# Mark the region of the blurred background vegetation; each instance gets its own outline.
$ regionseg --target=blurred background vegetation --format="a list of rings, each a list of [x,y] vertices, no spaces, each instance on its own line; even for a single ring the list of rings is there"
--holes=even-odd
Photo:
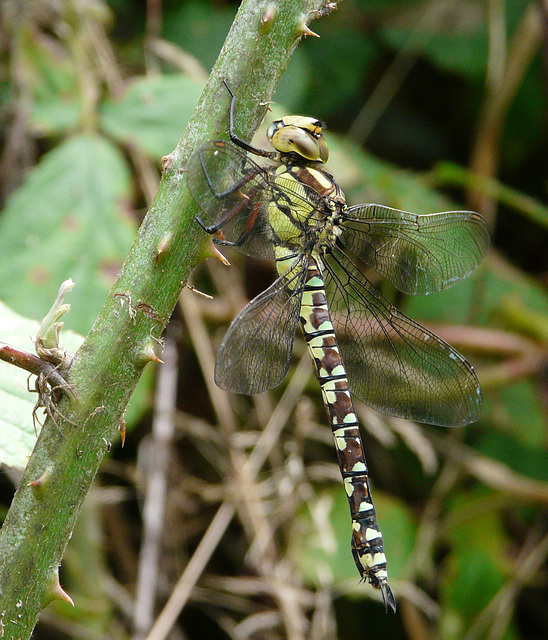
[[[62,604],[44,610],[35,638],[140,638],[164,605],[184,569],[188,586],[171,638],[262,639],[534,639],[548,636],[548,436],[548,316],[547,101],[548,9],[544,0],[353,0],[309,26],[321,36],[300,43],[274,97],[273,113],[311,114],[328,122],[329,166],[352,202],[376,202],[421,213],[467,207],[483,213],[493,232],[493,251],[475,275],[448,292],[413,300],[382,289],[399,307],[460,349],[475,366],[486,396],[482,420],[462,430],[431,428],[380,416],[364,406],[359,408],[391,582],[400,605],[396,616],[386,616],[371,587],[360,585],[350,552],[349,515],[321,399],[302,343],[297,341],[294,366],[280,388],[253,398],[224,394],[212,384],[214,355],[230,320],[246,301],[272,282],[272,266],[231,254],[232,269],[210,259],[195,270],[192,285],[215,297],[211,302],[186,289],[168,331],[164,367],[146,374],[127,413],[128,435],[125,448],[114,442],[75,531],[61,569],[61,582],[76,603],[74,610]],[[158,187],[160,158],[175,148],[237,11],[237,1],[3,0],[0,9],[0,276],[0,329],[14,313],[38,320],[48,310],[62,279],[76,280],[66,327],[87,334]],[[30,413],[35,399],[28,399],[28,421],[14,426],[6,414],[11,398],[3,396],[1,496],[4,514],[34,435]]]

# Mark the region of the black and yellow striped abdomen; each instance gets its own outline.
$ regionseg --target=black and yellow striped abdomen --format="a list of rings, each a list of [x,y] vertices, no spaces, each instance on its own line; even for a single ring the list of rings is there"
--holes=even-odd
[[[382,535],[378,527],[375,510],[371,497],[367,466],[359,429],[359,423],[355,411],[341,354],[337,342],[327,303],[320,258],[311,257],[302,297],[300,321],[313,363],[334,437],[341,472],[349,503],[352,521],[352,546],[354,559],[363,579],[367,579],[373,586],[381,590],[386,605],[395,608],[395,600],[387,581],[386,558],[384,552]]]

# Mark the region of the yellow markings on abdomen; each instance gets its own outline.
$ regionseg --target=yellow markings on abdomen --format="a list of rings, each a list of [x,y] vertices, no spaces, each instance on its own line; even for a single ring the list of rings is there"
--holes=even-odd
[[[354,487],[352,483],[352,478],[350,477],[345,477],[344,479],[343,477],[345,490],[349,498],[350,497],[351,497],[354,491]]]
[[[309,338],[308,345],[315,355],[317,353],[321,350],[322,352],[325,347],[324,344],[325,333],[324,335],[319,335]],[[337,345],[330,345],[328,349],[335,351],[339,354],[339,349]]]
[[[316,327],[313,323],[310,314],[306,314],[301,311],[302,324],[304,333],[309,335],[317,332],[321,332],[324,336],[327,332],[332,333],[333,331],[333,325],[329,319],[324,320],[320,325]],[[319,354],[318,353],[318,349],[316,348],[315,355]]]
[[[372,540],[376,540],[382,538],[380,531],[371,528],[367,528],[366,530],[365,537],[368,542]]]
[[[365,553],[359,555],[360,561],[365,570],[370,570],[381,565],[386,565],[386,559],[385,554],[380,552],[375,554]],[[387,572],[384,570],[377,570],[375,574],[377,578],[387,577]]]
[[[374,509],[374,505],[370,502],[364,501],[365,502],[361,502],[358,508],[358,513],[363,513],[371,510]]]

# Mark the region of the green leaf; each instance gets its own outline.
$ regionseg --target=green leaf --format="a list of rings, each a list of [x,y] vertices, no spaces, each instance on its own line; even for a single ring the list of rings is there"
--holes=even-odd
[[[288,553],[309,584],[324,584],[352,578],[360,579],[353,560],[350,546],[351,522],[344,490],[341,486],[318,492],[314,500],[304,507],[293,522],[288,548]]]
[[[450,623],[452,627],[458,627],[458,633],[441,636],[458,638],[463,636],[470,623],[488,604],[505,582],[511,563],[507,561],[509,542],[498,510],[490,506],[491,494],[482,488],[460,493],[455,499],[448,515],[455,524],[445,539],[451,546],[443,562],[440,585],[440,594],[445,618],[441,622],[442,628]]]
[[[38,396],[29,392],[27,386],[29,374],[25,371],[0,360],[0,405],[2,409],[0,416],[0,463],[12,467],[23,469],[32,450],[36,439],[32,417],[32,413]],[[0,340],[12,346],[34,353],[34,347],[30,337],[36,335],[39,327],[38,322],[22,317],[10,310],[7,306],[0,302]],[[84,339],[79,335],[69,330],[61,333],[61,344],[70,351],[75,352]],[[42,412],[40,410],[37,417],[41,419]]]
[[[453,554],[444,562],[448,568],[447,573],[440,585],[441,617],[439,624],[441,630],[439,637],[449,640],[459,640],[465,636],[468,629],[476,617],[489,603],[504,583],[505,577],[485,551],[471,547],[466,550],[461,550],[459,554]],[[486,531],[479,528],[477,532],[480,537],[488,535]]]
[[[122,96],[118,100],[108,99],[101,106],[100,111],[103,129],[115,139],[127,144],[138,144],[150,156],[157,159],[171,152],[175,147],[201,94],[202,88],[199,84],[181,74],[175,75],[162,75],[139,78],[131,82]]]
[[[42,318],[49,309],[61,283],[70,277],[77,285],[71,295],[72,311],[65,324],[85,335],[103,303],[134,237],[135,225],[125,212],[124,203],[128,196],[130,184],[128,170],[122,157],[114,146],[103,138],[79,136],[68,140],[44,156],[40,162],[28,175],[24,183],[10,199],[0,219],[0,298],[16,311],[30,317]]]
[[[36,441],[35,427],[32,415],[38,396],[27,389],[33,389],[35,378],[22,369],[0,360],[0,405],[2,409],[0,416],[0,463],[14,468],[24,469]],[[34,354],[32,339],[37,333],[40,323],[17,314],[0,301],[0,341]],[[146,367],[130,401],[125,414],[128,430],[132,428],[145,411],[150,407],[155,377],[153,367]],[[75,353],[84,340],[82,336],[72,331],[61,331],[61,346],[71,352]],[[41,408],[37,413],[37,420],[42,420],[43,412]],[[40,425],[36,422],[36,430],[40,431]]]
[[[79,121],[81,102],[76,73],[73,63],[65,50],[52,41],[45,37],[37,38],[35,30],[29,29],[25,34],[24,42],[22,46],[22,55],[26,76],[31,79],[30,84],[33,95],[32,109],[30,115],[30,121],[34,130],[42,135],[60,134],[75,129]]]
[[[384,545],[388,563],[389,579],[400,579],[404,573],[416,543],[417,530],[415,517],[412,510],[405,502],[387,494],[373,490],[373,495],[378,521],[384,540]]]
[[[544,447],[546,436],[546,415],[541,391],[538,387],[538,382],[527,379],[522,379],[495,389],[490,392],[485,412],[494,417],[493,421],[501,432],[496,434],[491,431],[481,432],[489,441],[491,437],[506,439],[511,439],[511,453],[506,451],[505,445],[500,452],[492,451],[486,454],[502,460],[512,468],[528,475],[533,475],[534,470],[545,470],[544,475],[535,477],[548,481],[548,453]],[[538,460],[538,464],[528,468],[526,462],[529,457]]]

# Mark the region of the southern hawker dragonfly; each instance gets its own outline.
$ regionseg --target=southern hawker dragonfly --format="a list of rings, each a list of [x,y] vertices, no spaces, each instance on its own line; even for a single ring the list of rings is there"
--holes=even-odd
[[[214,380],[222,388],[235,393],[258,394],[278,385],[288,372],[296,330],[300,326],[308,346],[333,433],[352,520],[352,553],[361,577],[381,592],[385,607],[395,610],[395,598],[388,584],[386,557],[370,490],[367,466],[351,394],[384,414],[442,426],[463,426],[478,419],[482,403],[481,389],[471,364],[447,343],[391,305],[362,273],[365,266],[371,268],[405,294],[425,295],[451,286],[472,273],[488,251],[490,237],[487,225],[476,212],[458,211],[419,215],[375,204],[347,207],[344,194],[332,176],[320,167],[329,158],[320,120],[294,115],[275,121],[266,133],[275,151],[260,150],[241,140],[234,132],[235,97],[227,86],[231,96],[229,141],[207,141],[194,152],[187,167],[187,186],[202,211],[197,221],[217,244],[233,246],[249,256],[275,260],[278,278],[244,308],[232,322],[218,353]],[[265,158],[260,164],[251,159],[250,154]]]

